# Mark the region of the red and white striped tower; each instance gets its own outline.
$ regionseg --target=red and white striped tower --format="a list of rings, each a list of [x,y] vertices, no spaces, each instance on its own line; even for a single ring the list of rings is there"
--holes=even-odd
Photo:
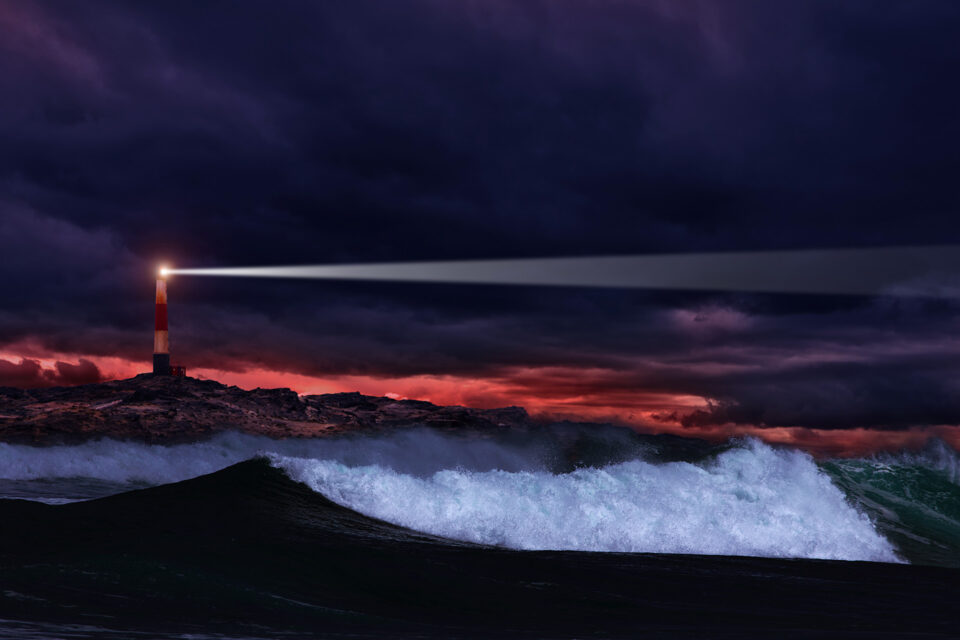
[[[155,335],[153,361],[153,375],[171,375],[167,311],[166,268],[162,266],[159,270],[156,286]]]

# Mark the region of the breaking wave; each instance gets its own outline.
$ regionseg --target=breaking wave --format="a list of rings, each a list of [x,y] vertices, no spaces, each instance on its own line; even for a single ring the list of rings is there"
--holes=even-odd
[[[805,453],[773,449],[753,440],[723,453],[707,464],[680,462],[657,464],[636,460],[600,468],[579,469],[571,473],[443,470],[423,479],[376,465],[353,467],[331,460],[308,460],[272,455],[272,463],[333,501],[367,515],[446,538],[517,549],[709,554],[889,561],[899,561],[892,545],[875,530],[869,518],[848,503],[844,495]]]
[[[167,484],[218,471],[236,463],[264,456],[290,477],[335,502],[361,514],[445,538],[517,549],[709,554],[915,562],[956,566],[960,557],[960,456],[943,443],[934,442],[921,452],[817,462],[807,454],[748,440],[716,445],[677,438],[640,437],[625,430],[601,431],[558,428],[521,434],[448,434],[422,428],[388,434],[285,441],[230,432],[190,444],[154,445],[105,439],[72,446],[37,447],[0,443],[0,496],[58,503],[96,498],[146,486]]]

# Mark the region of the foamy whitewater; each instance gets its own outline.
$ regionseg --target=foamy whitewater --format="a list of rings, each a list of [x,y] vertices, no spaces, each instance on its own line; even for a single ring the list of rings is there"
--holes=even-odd
[[[878,530],[876,523],[809,455],[748,440],[702,460],[661,462],[633,451],[630,460],[561,473],[551,468],[547,449],[531,443],[506,445],[492,440],[457,438],[417,429],[390,436],[280,441],[238,434],[224,434],[202,443],[164,446],[102,440],[81,445],[43,448],[0,443],[0,495],[55,502],[94,497],[142,486],[169,483],[212,472],[257,456],[267,456],[273,465],[333,501],[369,516],[446,538],[517,549],[714,554],[901,562],[894,545]],[[77,495],[59,492],[58,482],[67,483]]]
[[[473,440],[469,442],[420,428],[382,437],[274,440],[270,438],[231,432],[220,434],[206,441],[186,444],[160,445],[102,439],[76,445],[41,447],[0,443],[0,480],[30,480],[56,478],[91,478],[118,483],[161,484],[180,481],[216,471],[239,462],[271,453],[300,458],[334,459],[352,466],[378,464],[408,473],[423,474],[446,468],[521,470],[540,463],[543,454],[536,445],[506,446],[487,440]]]
[[[854,509],[809,456],[799,452],[775,450],[756,441],[728,451],[703,466],[682,462],[661,464],[633,461],[597,469],[582,469],[569,473],[443,470],[423,479],[379,466],[351,467],[332,460],[309,460],[271,455],[274,464],[332,500],[366,515],[447,538],[519,549],[712,554],[887,561],[899,561],[891,544],[876,531],[868,517]]]

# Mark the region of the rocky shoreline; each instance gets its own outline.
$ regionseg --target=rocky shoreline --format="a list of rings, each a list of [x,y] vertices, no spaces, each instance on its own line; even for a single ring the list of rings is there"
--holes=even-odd
[[[302,396],[289,389],[262,389],[246,390],[214,381],[143,374],[133,378],[81,386],[32,389],[0,387],[0,442],[42,445],[74,443],[102,437],[160,443],[192,441],[230,430],[279,438],[323,436],[352,431],[372,431],[419,426],[441,429],[468,429],[491,430],[532,426],[533,421],[522,407],[483,410],[456,406],[446,407],[415,400],[400,400],[347,393]]]

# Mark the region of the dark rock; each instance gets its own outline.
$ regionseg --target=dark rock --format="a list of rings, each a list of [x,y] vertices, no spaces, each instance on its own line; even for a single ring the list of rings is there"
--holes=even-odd
[[[130,379],[71,387],[25,390],[6,387],[0,388],[0,441],[39,444],[61,444],[105,437],[153,442],[190,441],[222,431],[233,430],[279,438],[320,436],[351,431],[373,431],[424,426],[447,430],[470,429],[491,429],[532,426],[532,420],[521,407],[485,410],[462,407],[441,407],[424,401],[402,400],[351,393],[302,396],[289,389],[263,389],[245,390],[213,381],[142,374]]]

